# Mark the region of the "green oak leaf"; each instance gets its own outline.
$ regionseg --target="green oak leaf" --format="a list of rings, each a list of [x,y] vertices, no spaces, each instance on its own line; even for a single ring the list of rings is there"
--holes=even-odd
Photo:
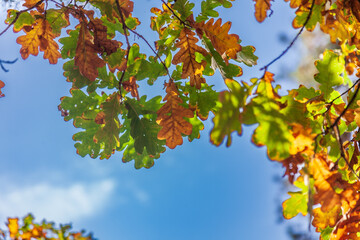
[[[187,0],[177,0],[173,5],[173,9],[174,9],[180,14],[180,18],[184,21],[192,14],[192,9],[194,8],[195,4],[193,3],[191,3]]]
[[[61,30],[66,27],[70,25],[70,23],[67,15],[65,14],[66,8],[61,8],[63,9],[48,9],[46,12],[46,18],[50,24],[52,31],[57,36],[61,34]]]
[[[33,16],[28,12],[22,12],[19,16],[18,18],[13,25],[13,28],[14,32],[18,32],[25,26],[31,26],[35,21],[35,17]],[[19,11],[11,9],[8,13],[8,17],[5,21],[6,24],[8,24],[12,23],[15,19]]]
[[[210,133],[210,141],[215,145],[219,146],[223,141],[226,135],[228,137],[227,139],[226,146],[230,146],[232,141],[231,135],[235,130],[240,136],[242,132],[241,120],[242,116],[240,112],[240,108],[243,108],[246,104],[247,100],[253,89],[255,85],[249,85],[242,81],[242,85],[234,80],[227,79],[225,82],[229,89],[229,91],[225,91],[221,92],[219,96],[220,106],[213,119],[214,126]]]
[[[294,217],[300,213],[305,216],[307,215],[308,211],[308,188],[305,184],[301,177],[301,181],[298,180],[294,182],[295,186],[301,189],[301,191],[295,192],[290,192],[288,193],[291,197],[283,202],[282,207],[283,205],[283,212],[284,218],[289,219],[293,218]]]
[[[242,46],[241,51],[237,52],[235,61],[242,63],[241,62],[250,67],[256,65],[257,65],[257,63],[258,57],[254,55],[255,49],[253,46]]]
[[[323,60],[317,60],[315,63],[316,68],[320,72],[315,75],[315,80],[321,84],[320,89],[324,95],[324,97],[327,101],[329,98],[334,86],[338,86],[344,83],[342,75],[345,69],[345,63],[343,57],[342,57],[330,50],[326,50],[324,53]]]

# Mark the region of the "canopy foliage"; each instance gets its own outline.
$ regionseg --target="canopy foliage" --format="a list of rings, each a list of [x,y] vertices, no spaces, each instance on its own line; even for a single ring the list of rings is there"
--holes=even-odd
[[[71,121],[79,131],[73,137],[78,155],[108,160],[115,152],[123,152],[123,162],[134,161],[135,168],[150,168],[167,148],[173,149],[182,144],[186,137],[190,142],[199,137],[205,122],[212,114],[211,143],[219,147],[225,140],[227,146],[231,145],[233,132],[241,135],[243,125],[255,126],[251,141],[258,146],[266,146],[269,159],[282,163],[289,181],[300,190],[296,192],[290,192],[290,198],[283,203],[283,214],[287,220],[299,214],[310,215],[312,224],[321,235],[319,239],[330,240],[360,239],[360,152],[359,148],[360,106],[359,83],[360,71],[360,1],[354,0],[286,0],[296,11],[292,26],[299,29],[299,33],[284,52],[263,68],[263,77],[240,82],[236,80],[247,68],[258,64],[254,46],[243,46],[239,36],[231,32],[231,22],[223,22],[217,11],[218,7],[231,8],[234,0],[208,0],[198,1],[200,13],[194,14],[195,1],[181,0],[163,0],[162,8],[151,8],[151,29],[159,35],[154,47],[137,29],[140,24],[139,19],[133,15],[134,2],[130,0],[81,0],[73,1],[39,0],[22,0],[24,10],[9,9],[6,21],[8,27],[0,35],[11,27],[15,33],[22,32],[16,42],[21,45],[20,54],[24,60],[43,51],[43,58],[55,65],[60,58],[64,59],[64,76],[71,86],[71,95],[62,97],[58,108],[65,121]],[[318,84],[318,88],[309,88],[301,85],[284,95],[279,94],[274,75],[269,70],[272,63],[280,59],[294,43],[303,30],[313,31],[318,26],[339,47],[335,50],[324,50],[322,57],[314,62],[318,72],[312,80]],[[150,86],[160,79],[165,80],[162,95],[151,98],[141,94],[137,84],[145,79]],[[272,12],[272,0],[254,0],[256,21],[263,22]],[[219,72],[228,89],[218,93],[208,78]],[[147,57],[141,48],[150,48],[153,54]],[[21,235],[14,237],[10,228],[10,239],[27,239]],[[0,91],[5,86],[0,80]]]

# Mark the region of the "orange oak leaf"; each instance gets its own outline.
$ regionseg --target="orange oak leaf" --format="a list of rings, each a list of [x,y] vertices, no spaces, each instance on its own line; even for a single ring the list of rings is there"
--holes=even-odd
[[[346,240],[359,239],[358,231],[359,233],[360,231],[360,206],[358,205],[348,213],[344,214],[343,216],[336,225],[331,235],[330,240]]]
[[[6,96],[2,93],[1,89],[5,86],[4,82],[0,80],[0,98]]]
[[[89,29],[93,31],[94,33],[94,46],[101,55],[104,51],[107,55],[109,55],[117,51],[117,50],[120,46],[120,42],[119,42],[115,40],[108,39],[107,31],[107,27],[103,25],[103,22],[99,19],[93,19],[89,24]]]
[[[20,219],[16,218],[8,218],[8,223],[7,225],[9,230],[10,236],[11,239],[15,239],[17,236],[19,232],[19,227],[18,220]]]
[[[312,133],[312,129],[310,128],[306,128],[302,125],[297,123],[294,123],[292,127],[292,135],[294,136],[294,140],[292,145],[290,147],[289,153],[293,155],[299,153],[307,154],[308,156],[312,156],[313,154],[313,149],[314,149],[313,145],[316,134]]]
[[[80,28],[78,42],[76,50],[75,61],[75,65],[79,67],[79,70],[82,75],[87,78],[91,81],[95,81],[98,76],[98,68],[105,66],[105,62],[99,57],[93,43],[94,39],[89,30],[86,23],[82,21]]]
[[[224,59],[228,63],[228,59],[236,59],[236,53],[241,51],[241,47],[239,43],[239,36],[235,34],[230,34],[228,33],[231,27],[231,22],[227,22],[221,26],[222,20],[220,17],[214,24],[214,20],[212,17],[208,22],[201,27],[202,30],[210,40],[217,51]]]
[[[196,34],[189,29],[185,28],[181,32],[179,38],[180,42],[176,43],[176,47],[180,48],[173,58],[172,63],[176,65],[182,62],[183,64],[183,68],[181,78],[185,78],[190,77],[190,86],[196,86],[199,90],[201,87],[201,83],[205,83],[205,79],[202,77],[202,73],[206,65],[206,61],[202,60],[200,64],[196,60],[196,53],[199,53],[205,56],[209,53],[205,49],[197,45],[198,39],[194,35]]]
[[[56,36],[52,31],[50,25],[46,19],[40,18],[35,21],[32,27],[22,29],[26,32],[26,35],[21,36],[16,39],[17,43],[21,45],[20,53],[23,59],[27,59],[30,54],[37,56],[39,52],[39,49],[44,52],[44,59],[48,59],[51,64],[56,64],[61,55],[59,52],[59,45],[53,40]]]
[[[30,8],[37,4],[37,3],[41,1],[39,0],[25,0],[25,3],[22,5],[25,7]]]
[[[314,180],[314,184],[316,191],[314,195],[314,204],[321,203],[321,211],[326,212],[332,210],[336,206],[341,206],[341,196],[335,192],[336,187],[340,185],[339,181],[341,177],[340,173],[332,172],[330,171],[327,163],[325,159],[324,160],[325,156],[321,156],[318,154],[316,158],[315,158],[309,163],[310,171],[313,176]]]
[[[291,1],[290,2],[290,7],[293,8],[297,8],[302,5],[302,3],[305,1],[301,0],[284,0],[287,2]]]
[[[256,2],[255,5],[255,16],[258,22],[263,22],[267,16],[267,11],[270,10],[271,6],[270,0],[253,0]]]
[[[131,76],[129,80],[124,82],[122,82],[122,85],[126,91],[131,93],[131,96],[136,97],[138,101],[139,100],[138,85],[137,86],[135,77]]]
[[[316,231],[320,232],[322,228],[323,229],[324,229],[329,226],[330,227],[334,227],[341,217],[340,212],[341,214],[341,209],[339,205],[337,205],[328,211],[324,212],[320,209],[322,208],[317,208],[313,209],[313,215],[314,217],[312,223],[313,226],[316,227]]]
[[[356,108],[354,112],[355,116],[354,119],[358,127],[359,126],[360,128],[360,107],[358,108]],[[358,100],[357,103],[358,106],[360,106],[360,100]]]
[[[194,115],[193,111],[184,107],[181,105],[183,102],[179,95],[177,88],[174,82],[164,84],[166,85],[166,92],[167,94],[163,100],[167,102],[157,111],[157,123],[162,127],[158,134],[158,139],[163,140],[161,139],[166,139],[166,144],[169,148],[174,149],[177,145],[181,145],[183,143],[182,134],[189,135],[192,133],[192,124],[185,120],[184,117],[188,118],[192,118]]]

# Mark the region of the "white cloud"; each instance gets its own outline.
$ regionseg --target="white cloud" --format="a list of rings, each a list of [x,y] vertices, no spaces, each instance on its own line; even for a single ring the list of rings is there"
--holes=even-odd
[[[43,183],[21,188],[14,188],[7,191],[0,190],[1,191],[0,200],[0,219],[4,221],[8,217],[12,217],[16,216],[21,217],[25,216],[29,212],[33,213],[37,219],[48,219],[46,220],[65,223],[94,215],[99,211],[103,210],[114,191],[115,185],[113,180],[104,180],[100,182],[91,184],[85,183],[78,183],[65,187],[60,187],[55,185],[51,185],[47,183]]]

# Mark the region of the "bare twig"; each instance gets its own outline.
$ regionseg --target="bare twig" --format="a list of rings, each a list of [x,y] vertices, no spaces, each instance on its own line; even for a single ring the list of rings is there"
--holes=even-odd
[[[45,1],[46,0],[41,0],[38,2],[33,6],[29,8],[22,10],[18,12],[16,12],[16,15],[12,22],[0,33],[0,36],[6,32],[18,19],[21,14],[25,12],[29,11],[35,8],[41,4],[41,3]]]
[[[149,47],[159,60],[161,62],[165,69],[169,78],[171,78],[170,73],[167,66],[165,64],[158,54],[155,50],[146,39],[142,35],[131,29],[127,28],[130,31],[136,35],[144,41]]]
[[[5,72],[6,72],[10,71],[4,67],[4,64],[13,64],[18,60],[16,57],[16,59],[12,61],[8,61],[2,60],[0,58],[0,65],[1,69]]]
[[[360,81],[360,79],[358,79],[351,87],[337,97],[335,98],[330,102],[328,104],[332,105],[334,101],[341,97],[347,93],[357,85]]]
[[[120,17],[122,24],[123,29],[126,41],[127,47],[126,60],[126,64],[128,63],[129,53],[131,47],[130,44],[127,34],[127,29],[129,29],[126,24],[125,21],[122,10],[119,3],[119,0],[116,0],[116,5],[119,12]],[[119,87],[120,97],[122,98],[121,88],[122,82],[126,71],[126,67],[123,71],[121,76],[119,80]]]
[[[288,51],[294,44],[305,28],[311,17],[315,3],[315,0],[313,0],[312,5],[311,5],[309,13],[302,27],[298,33],[289,45],[279,56],[274,59],[269,63],[260,69],[260,71],[264,70],[266,72],[269,66],[276,62],[278,60],[285,55]]]
[[[355,171],[351,166],[346,156],[343,146],[343,142],[340,136],[340,133],[338,125],[335,125],[333,129],[334,129],[334,132],[336,139],[338,142],[340,149],[340,154],[341,156],[345,161],[348,167],[351,171],[356,177],[359,181],[360,179],[360,178],[356,173]]]
[[[350,107],[355,100],[359,91],[359,86],[357,86],[357,88],[355,90],[354,94],[348,103],[346,107],[335,120],[333,124],[329,127],[331,129],[335,127],[333,126],[337,126],[338,123],[342,117]],[[357,80],[357,81],[358,82],[360,79]]]

